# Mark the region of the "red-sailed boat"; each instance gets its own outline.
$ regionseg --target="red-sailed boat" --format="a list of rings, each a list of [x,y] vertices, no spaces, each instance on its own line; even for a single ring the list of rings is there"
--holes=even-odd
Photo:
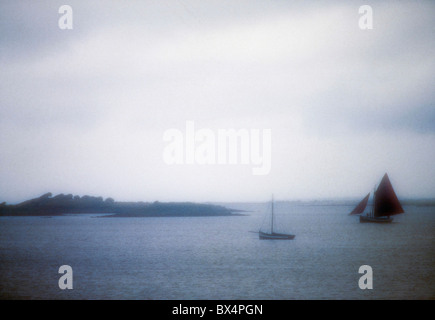
[[[388,223],[392,222],[393,220],[392,216],[398,214],[405,213],[400,203],[389,179],[389,178],[386,172],[375,192],[374,190],[371,210],[369,210],[364,216],[362,214],[366,208],[369,199],[370,193],[360,202],[350,214],[360,214],[360,222],[365,222]]]

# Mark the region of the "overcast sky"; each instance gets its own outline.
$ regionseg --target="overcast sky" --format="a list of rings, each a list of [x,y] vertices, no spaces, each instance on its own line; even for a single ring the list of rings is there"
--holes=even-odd
[[[100,196],[129,201],[266,201],[273,192],[276,198],[284,200],[323,198],[362,197],[374,187],[387,171],[399,197],[435,197],[435,1],[286,1],[282,0],[216,1],[21,1],[0,2],[0,201],[14,203],[49,192]],[[266,175],[253,175],[251,165],[168,165],[163,159],[165,130],[173,128],[185,131],[186,121],[194,121],[196,129],[271,129],[271,172]],[[62,30],[58,27],[59,7],[67,3],[73,10],[73,30]],[[359,29],[359,6],[369,4],[373,10],[373,30]]]

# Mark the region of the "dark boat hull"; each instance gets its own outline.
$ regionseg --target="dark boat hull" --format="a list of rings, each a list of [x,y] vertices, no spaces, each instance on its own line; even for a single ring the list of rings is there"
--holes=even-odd
[[[265,233],[260,231],[259,234],[259,239],[264,240],[291,240],[295,238],[295,235],[286,234],[276,233]]]
[[[365,216],[361,215],[359,218],[361,223],[369,222],[380,223],[390,223],[394,220],[393,219],[392,217],[373,217]]]

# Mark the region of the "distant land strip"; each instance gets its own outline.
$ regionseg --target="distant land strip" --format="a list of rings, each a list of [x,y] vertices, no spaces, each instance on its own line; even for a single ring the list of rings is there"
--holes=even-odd
[[[229,209],[221,205],[186,202],[118,202],[111,198],[104,199],[101,197],[90,196],[86,195],[81,197],[70,194],[60,194],[53,197],[51,193],[47,193],[37,198],[31,199],[15,205],[9,205],[4,202],[0,204],[0,216],[58,216],[66,214],[103,213],[110,214],[103,217],[168,217],[191,216],[239,216],[243,215],[241,210],[237,210]]]

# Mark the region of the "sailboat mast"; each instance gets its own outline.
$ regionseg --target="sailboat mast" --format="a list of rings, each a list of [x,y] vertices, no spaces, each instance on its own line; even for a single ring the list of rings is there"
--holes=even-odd
[[[271,233],[273,233],[273,213],[274,215],[273,209],[274,209],[273,194],[272,196],[272,205],[271,220]]]
[[[376,189],[376,184],[374,187],[373,196],[372,211],[372,217],[376,216],[375,215],[375,205]]]

